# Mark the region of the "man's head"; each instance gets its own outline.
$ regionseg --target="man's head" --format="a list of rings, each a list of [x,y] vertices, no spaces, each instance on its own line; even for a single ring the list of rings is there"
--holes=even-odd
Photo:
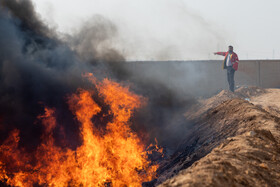
[[[230,45],[228,48],[228,51],[232,53],[233,51],[233,46]]]

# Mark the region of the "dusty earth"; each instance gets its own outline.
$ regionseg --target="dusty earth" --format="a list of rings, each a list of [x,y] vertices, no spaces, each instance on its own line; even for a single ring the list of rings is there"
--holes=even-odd
[[[280,89],[264,89],[253,87],[241,87],[234,93],[227,91],[222,91],[217,95],[207,99],[202,99],[185,114],[187,119],[193,121],[193,126],[186,136],[186,138],[180,145],[177,151],[173,156],[161,163],[159,175],[155,185],[160,187],[173,186],[246,186],[280,186]]]

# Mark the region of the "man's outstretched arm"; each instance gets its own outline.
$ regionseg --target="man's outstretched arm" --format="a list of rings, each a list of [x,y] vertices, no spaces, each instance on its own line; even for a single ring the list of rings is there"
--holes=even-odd
[[[214,55],[220,55],[225,56],[226,54],[226,52],[215,52]]]

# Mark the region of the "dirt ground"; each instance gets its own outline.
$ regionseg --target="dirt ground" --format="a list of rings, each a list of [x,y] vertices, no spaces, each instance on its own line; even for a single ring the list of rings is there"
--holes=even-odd
[[[252,186],[280,186],[280,89],[264,89],[253,87],[241,87],[234,93],[223,91],[217,95],[207,99],[200,100],[198,104],[185,113],[186,118],[193,121],[194,125],[191,131],[186,134],[186,138],[179,146],[176,154],[164,163],[162,163],[162,171],[157,181],[157,185],[162,187],[171,186]]]

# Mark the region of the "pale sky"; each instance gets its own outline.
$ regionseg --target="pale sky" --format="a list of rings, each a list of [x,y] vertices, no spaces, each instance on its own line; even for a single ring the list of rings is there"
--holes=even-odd
[[[280,59],[280,25],[278,20],[280,17],[280,0],[180,0],[79,0],[33,0],[36,10],[44,21],[52,27],[56,27],[59,32],[71,34],[76,32],[86,21],[91,20],[96,14],[101,15],[115,24],[118,29],[118,35],[111,39],[112,46],[118,49],[129,60],[188,60],[211,59],[221,59],[221,57],[215,56],[212,53],[218,50],[223,51],[227,50],[227,45],[233,45],[235,50],[241,59]]]

